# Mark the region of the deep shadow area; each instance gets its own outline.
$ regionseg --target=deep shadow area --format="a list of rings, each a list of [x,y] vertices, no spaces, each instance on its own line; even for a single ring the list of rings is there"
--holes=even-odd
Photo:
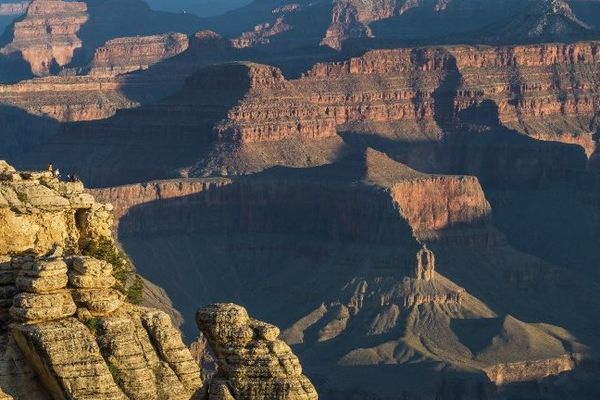
[[[367,255],[376,248],[385,247],[401,272],[408,273],[418,246],[407,223],[397,212],[385,193],[375,187],[351,185],[355,176],[344,168],[320,167],[310,170],[278,168],[252,177],[242,178],[227,186],[214,188],[202,193],[181,198],[144,204],[131,209],[119,225],[119,237],[143,275],[160,284],[169,292],[178,308],[189,318],[198,305],[228,298],[247,306],[262,319],[273,320],[284,327],[316,308],[328,293],[337,293],[350,276],[369,264]],[[355,260],[345,263],[345,252],[358,253]],[[188,334],[194,331],[189,322],[185,329]],[[325,177],[342,177],[339,182]]]
[[[59,132],[59,124],[53,119],[31,115],[25,111],[18,108],[4,105],[0,107],[0,159],[4,159],[18,167],[23,167],[21,160],[21,156],[35,146],[54,137]],[[44,169],[42,165],[47,160],[40,160],[40,166]]]
[[[458,337],[461,343],[468,347],[471,352],[476,355],[492,344],[492,339],[500,334],[503,326],[503,319],[499,318],[492,318],[490,319],[455,319],[451,321],[451,328]]]
[[[182,13],[172,13],[152,10],[143,0],[87,0],[89,18],[77,34],[83,44],[82,48],[78,49],[71,65],[73,67],[85,67],[91,59],[95,50],[109,40],[122,37],[151,35],[169,32],[179,32],[189,34],[193,33],[203,28],[204,24],[202,19],[192,14]]]
[[[151,180],[177,177],[186,174],[186,169],[199,160],[216,139],[213,133],[213,127],[246,92],[249,86],[249,77],[243,64],[229,64],[229,67],[208,67],[186,81],[185,89],[175,95],[156,103],[138,108],[118,111],[115,116],[105,120],[63,124],[58,134],[21,156],[18,164],[28,168],[43,168],[48,159],[65,171],[76,173],[91,187],[103,187]]]

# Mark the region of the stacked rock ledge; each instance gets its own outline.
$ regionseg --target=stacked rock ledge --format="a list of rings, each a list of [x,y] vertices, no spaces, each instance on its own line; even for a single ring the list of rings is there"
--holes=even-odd
[[[214,304],[197,311],[197,324],[208,341],[217,358],[218,370],[208,388],[208,400],[315,400],[319,398],[314,387],[307,377],[302,374],[302,368],[298,359],[293,353],[289,346],[279,339],[280,332],[277,327],[251,318],[243,307],[233,304]]]
[[[61,182],[49,172],[19,172],[0,160],[0,399],[56,400],[79,399],[189,400],[196,397],[202,385],[200,369],[167,314],[157,310],[130,304],[116,288],[119,282],[113,277],[115,265],[83,254],[90,244],[103,243],[116,251],[116,245],[111,235],[112,218],[110,205],[96,203],[93,197],[85,193],[82,183]]]

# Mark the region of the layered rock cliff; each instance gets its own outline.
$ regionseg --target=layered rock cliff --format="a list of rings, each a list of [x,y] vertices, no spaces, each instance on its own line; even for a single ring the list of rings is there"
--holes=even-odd
[[[160,35],[113,39],[100,48],[96,50],[91,64],[91,68],[89,74],[93,76],[112,76],[145,69],[149,68],[152,65],[173,57],[187,50],[189,43],[187,35],[178,33],[168,33]]]
[[[3,398],[54,399],[76,398],[93,399],[191,398],[201,387],[200,371],[167,314],[132,304],[139,301],[142,288],[132,274],[131,266],[112,240],[110,206],[95,202],[92,196],[85,194],[81,183],[61,182],[49,172],[34,173],[18,172],[3,162],[0,166],[0,217],[2,221],[0,255],[2,307],[0,334],[2,338],[1,364],[14,366],[0,373],[0,390]]]
[[[292,138],[307,142],[336,137],[337,132],[365,134],[367,142],[374,136],[386,141],[409,144],[399,158],[425,171],[453,171],[481,176],[486,173],[479,167],[456,162],[464,157],[466,149],[483,154],[468,156],[477,160],[500,142],[489,143],[480,135],[482,126],[492,119],[487,129],[500,136],[507,147],[523,148],[524,157],[545,159],[538,153],[565,152],[565,169],[582,169],[584,161],[574,148],[538,144],[536,140],[579,144],[589,157],[595,149],[593,121],[598,110],[596,79],[598,64],[595,55],[597,42],[568,45],[540,45],[494,48],[466,47],[384,50],[371,51],[363,56],[338,63],[317,64],[301,79],[285,80],[280,71],[271,67],[253,64],[231,65],[199,72],[187,85],[195,91],[208,94],[218,91],[213,83],[225,76],[245,83],[239,85],[247,88],[241,100],[230,108],[225,119],[215,125],[214,132],[217,142],[214,148],[192,171],[198,174],[237,174],[257,171],[269,165],[286,164],[285,156],[257,157],[268,153]],[[427,142],[449,144],[451,154],[446,150],[437,155],[431,145],[426,156],[411,153],[407,148],[426,147]],[[542,160],[544,170],[553,168],[552,164]],[[549,176],[561,175],[560,171],[545,173]],[[344,149],[338,144],[333,150],[338,153]],[[522,134],[536,139],[528,142]],[[320,159],[313,157],[312,165]]]
[[[30,64],[32,72],[36,75],[47,75],[57,68],[62,67],[70,63],[76,50],[82,47],[82,43],[77,34],[81,27],[88,19],[87,6],[85,2],[71,2],[56,0],[35,0],[29,5],[25,17],[14,24],[12,42],[2,49],[2,53],[7,54],[15,52],[20,52],[25,60]]]
[[[117,39],[109,42],[98,50],[88,75],[75,75],[69,74],[25,80],[15,84],[0,85],[0,105],[18,108],[36,116],[45,117],[64,122],[99,120],[107,119],[115,115],[118,110],[138,107],[165,97],[180,90],[185,78],[190,75],[198,68],[207,64],[225,60],[233,56],[231,43],[213,32],[201,31],[189,38],[182,34],[171,34]],[[143,73],[133,76],[126,74],[144,69]]]
[[[31,1],[19,1],[21,2],[5,3],[0,4],[0,16],[17,16],[25,13]]]

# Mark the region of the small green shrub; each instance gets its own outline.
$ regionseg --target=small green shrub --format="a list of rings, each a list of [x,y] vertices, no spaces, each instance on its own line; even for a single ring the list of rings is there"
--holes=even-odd
[[[97,334],[98,326],[98,321],[96,318],[92,318],[85,321],[85,325],[87,326],[91,333],[95,335]]]
[[[132,284],[128,289],[127,294],[127,299],[130,303],[140,305],[143,301],[143,297],[144,283],[142,278],[137,274],[136,274]]]
[[[23,203],[27,203],[28,201],[28,197],[26,193],[21,192],[17,192],[16,195],[19,201]]]
[[[107,262],[113,265],[113,275],[117,281],[115,288],[125,295],[130,303],[139,304],[143,301],[143,280],[136,274],[134,266],[123,252],[108,238],[101,238],[97,240],[90,241],[82,251],[83,255],[90,256]]]
[[[108,362],[108,367],[111,374],[115,383],[117,383],[117,385],[121,385],[122,384],[122,380],[121,373],[120,369],[111,362]]]

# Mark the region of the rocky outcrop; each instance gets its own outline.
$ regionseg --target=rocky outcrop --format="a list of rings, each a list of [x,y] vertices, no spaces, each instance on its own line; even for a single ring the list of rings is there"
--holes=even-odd
[[[321,43],[337,50],[341,50],[344,43],[347,39],[366,38],[371,38],[374,36],[369,24],[372,22],[392,17],[400,11],[396,0],[380,0],[368,2],[367,1],[338,1],[334,3],[332,14],[332,20]],[[408,0],[407,4],[412,3]]]
[[[57,399],[181,399],[192,398],[201,386],[200,370],[166,313],[131,304],[140,300],[136,292],[141,290],[128,262],[111,238],[111,206],[97,203],[91,195],[85,193],[81,183],[61,182],[50,172],[18,172],[4,162],[0,162],[0,238],[0,336],[3,345],[0,349],[0,389],[6,398]],[[11,363],[17,368],[11,373],[6,373],[2,366]],[[28,383],[34,375],[39,384]]]
[[[416,267],[415,271],[414,278],[418,280],[430,281],[434,279],[435,275],[435,257],[434,253],[425,246],[416,254]]]
[[[91,68],[89,74],[93,76],[113,76],[146,69],[157,63],[173,57],[187,50],[189,43],[188,37],[180,33],[168,33],[160,35],[131,37],[114,39],[109,41],[103,46],[96,50],[91,64]]]
[[[70,2],[58,0],[34,0],[29,6],[25,17],[14,24],[13,41],[1,51],[7,55],[14,52],[20,52],[25,60],[30,64],[32,72],[36,75],[47,75],[56,68],[62,67],[70,63],[76,50],[83,45],[77,34],[83,24],[88,20],[87,5],[83,2]]]
[[[486,368],[486,373],[490,379],[498,386],[521,382],[526,382],[534,380],[541,380],[550,376],[557,376],[563,373],[574,370],[576,365],[575,359],[571,356],[565,356],[556,358],[512,363],[502,363]]]
[[[217,358],[218,371],[208,389],[208,400],[257,400],[261,399],[312,400],[318,399],[317,392],[309,380],[302,373],[302,369],[298,359],[284,342],[278,338],[280,333],[278,327],[250,318],[243,307],[232,304],[213,304],[198,311],[196,320],[200,329],[206,337]]]

